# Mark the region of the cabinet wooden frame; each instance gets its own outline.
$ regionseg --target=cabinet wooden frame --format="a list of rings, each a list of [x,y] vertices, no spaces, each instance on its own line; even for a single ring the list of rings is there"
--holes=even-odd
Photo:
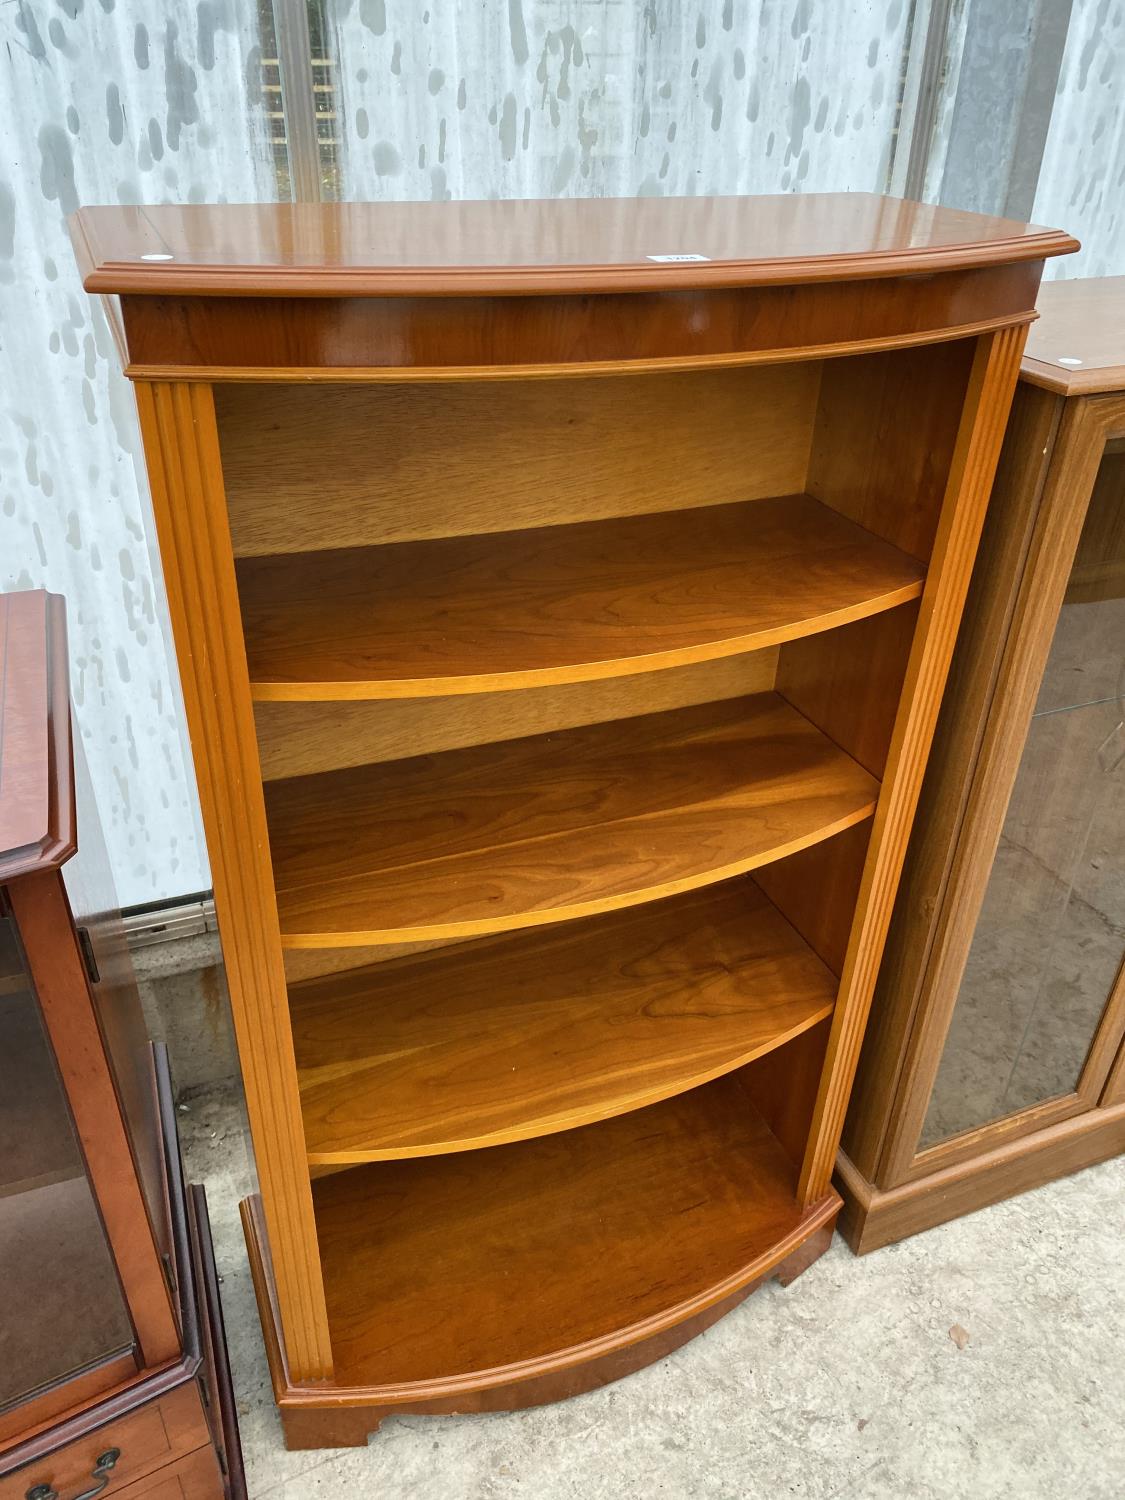
[[[100,1031],[90,981],[63,880],[63,865],[74,857],[77,841],[65,607],[61,597],[36,591],[0,596],[0,904],[0,913],[11,917],[19,937],[44,1028],[60,1075],[76,1136],[116,1268],[135,1339],[133,1349],[88,1368],[74,1381],[55,1384],[0,1415],[0,1442],[51,1421],[74,1406],[177,1358],[181,1343],[155,1229],[136,1168],[128,1125]]]
[[[148,1043],[80,739],[74,732],[70,702],[65,602],[40,590],[0,595],[0,995],[5,1005],[5,1057],[15,1059],[4,1088],[6,1190],[0,1208],[15,1203],[14,1234],[5,1224],[5,1291],[21,1298],[29,1319],[15,1325],[0,1430],[0,1498],[15,1500],[44,1487],[69,1493],[111,1486],[141,1495],[164,1477],[163,1470],[191,1451],[199,1496],[244,1496],[233,1402],[209,1414],[206,1385],[229,1394],[229,1378],[203,1189],[184,1190],[167,1054]],[[35,1254],[34,1271],[21,1264],[19,1199],[81,1182],[89,1212],[78,1219],[55,1206],[25,1211],[23,1238]],[[40,1312],[39,1260],[55,1278],[59,1307]],[[119,1447],[121,1463],[111,1478],[96,1471],[98,1456]],[[66,1260],[93,1244],[105,1257]],[[18,1154],[21,1139],[32,1145],[30,1160]],[[109,1298],[121,1317],[105,1316]]]
[[[626,292],[602,268],[504,263],[503,205],[474,205],[494,259],[487,277],[450,264],[418,295],[409,270],[351,266],[345,282],[327,265],[342,217],[327,206],[285,264],[208,266],[191,226],[223,241],[225,209],[189,211],[162,232],[176,258],[150,284],[92,247],[138,228],[111,222],[114,210],[79,215],[76,243],[88,287],[121,294],[124,347],[134,381],[198,777],[261,1189],[244,1214],[275,1390],[293,1446],[360,1440],[389,1410],[483,1410],[549,1401],[636,1369],[701,1329],[771,1273],[797,1274],[839,1206],[830,1181],[844,1111],[1043,257],[1074,243],[1045,231],[944,219],[933,241],[883,252],[857,243],[836,269],[795,241],[779,286],[779,260],[746,254],[699,273],[621,265]],[[385,1382],[333,1371],[364,1368],[354,1346],[368,1309],[361,1305],[345,1329],[338,1286],[327,1300],[321,1266],[330,1205],[379,1182],[380,1161],[311,1181],[287,991],[284,949],[356,945],[358,963],[372,962],[377,942],[388,956],[430,933],[442,940],[521,925],[502,921],[291,926],[291,903],[279,902],[270,845],[280,845],[279,796],[266,796],[255,728],[254,688],[244,639],[235,560],[262,549],[248,535],[242,504],[253,470],[234,460],[239,435],[220,383],[256,382],[266,412],[273,381],[331,380],[377,403],[381,390],[498,378],[558,381],[704,378],[667,372],[743,368],[768,393],[772,370],[812,361],[815,404],[794,428],[799,476],[812,497],[917,560],[926,572],[919,599],[906,592],[815,631],[788,631],[761,639],[765,684],[881,784],[871,817],[855,812],[829,837],[781,838],[756,883],[840,982],[833,1011],[736,1075],[692,1088],[680,1100],[644,1106],[666,1122],[669,1163],[683,1108],[710,1111],[718,1141],[725,1103],[747,1090],[747,1143],[764,1131],[776,1156],[776,1235],[747,1231],[745,1259],[702,1287],[681,1276],[675,1306],[614,1331],[490,1368]],[[645,684],[684,675],[683,726],[729,664],[658,653],[659,670],[618,675],[619,694],[632,707],[590,711],[583,703],[609,701],[603,683],[550,674],[506,688],[478,673],[476,684],[434,706],[439,716],[462,704],[475,725],[466,739],[453,736],[430,716],[429,704],[260,703],[257,734],[269,734],[291,709],[302,745],[283,753],[309,777],[335,775],[333,743],[315,744],[315,711],[354,725],[378,744],[377,711],[435,736],[436,750],[393,774],[416,779],[432,767],[474,777],[488,758],[450,743],[496,748],[513,734],[495,700],[521,698],[523,689],[555,705],[544,729],[641,714]],[[468,1152],[465,1171],[532,1177],[538,1140]],[[645,509],[641,499],[572,514],[559,489],[531,525],[587,520]],[[805,206],[846,240],[862,206],[843,197]],[[745,494],[709,495],[687,466],[687,489],[646,509],[673,510]],[[411,1169],[456,1211],[439,1156]],[[630,1149],[630,1116],[580,1126]],[[624,902],[611,894],[558,913],[591,922]],[[456,452],[462,476],[449,498],[488,510]],[[666,240],[697,213],[685,201],[664,206]],[[649,893],[627,894],[624,905],[694,888],[652,881]],[[716,221],[740,223],[740,200],[713,200]],[[254,209],[252,236],[268,238],[283,221]],[[411,210],[377,209],[371,222],[407,224]],[[537,205],[545,226],[562,223],[571,209]],[[492,1206],[498,1234],[511,1219],[502,1195]],[[504,509],[470,531],[505,531]],[[540,755],[539,741],[517,740],[511,754]],[[441,860],[423,839],[409,859]],[[356,859],[367,858],[361,829],[350,836]],[[597,735],[556,736],[566,745],[598,742]],[[917,206],[885,203],[908,222]],[[838,433],[859,432],[854,456]]]
[[[971,947],[1100,461],[1125,438],[1125,395],[1113,387],[1122,384],[1120,310],[1125,279],[1045,286],[1046,329],[1023,367],[965,618],[934,757],[911,847],[871,1024],[866,1037],[840,1158],[839,1182],[845,1197],[843,1228],[860,1253],[1117,1153],[1125,1144],[1125,960],[1118,970],[1073,1088],[925,1147],[919,1144]],[[1068,348],[1076,358],[1055,361]]]

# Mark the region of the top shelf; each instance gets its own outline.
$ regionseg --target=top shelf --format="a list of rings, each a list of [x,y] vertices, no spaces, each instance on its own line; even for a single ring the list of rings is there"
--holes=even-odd
[[[918,597],[924,581],[922,565],[807,495],[519,531],[239,560],[238,577],[252,692],[256,700],[386,699],[476,693],[621,676],[714,659],[761,648],[860,619]]]

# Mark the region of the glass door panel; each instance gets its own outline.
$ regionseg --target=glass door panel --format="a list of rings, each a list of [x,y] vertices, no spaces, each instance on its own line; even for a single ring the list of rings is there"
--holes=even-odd
[[[1117,443],[1107,448],[1095,484],[919,1144],[921,1149],[1075,1089],[1125,952],[1125,731],[1122,726],[1125,691],[1125,452]]]
[[[40,1009],[11,918],[0,914],[0,1411],[108,1357],[130,1350],[135,1339]]]

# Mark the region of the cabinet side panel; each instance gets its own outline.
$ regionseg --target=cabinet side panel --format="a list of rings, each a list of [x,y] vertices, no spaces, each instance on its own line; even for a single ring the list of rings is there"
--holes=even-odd
[[[867,529],[923,562],[929,558],[937,531],[975,345],[973,340],[959,340],[945,344],[862,356],[825,364],[810,460],[808,492]]]
[[[291,1376],[296,1382],[330,1377],[331,1353],[299,1102],[263,800],[211,391],[206,385],[137,383],[136,389],[162,559],[193,750],[258,1171],[267,1220]]]
[[[920,787],[993,476],[1026,336],[1026,325],[983,336],[977,346],[931,557],[929,570],[871,838],[801,1178],[801,1197],[808,1204],[825,1192],[830,1178]]]

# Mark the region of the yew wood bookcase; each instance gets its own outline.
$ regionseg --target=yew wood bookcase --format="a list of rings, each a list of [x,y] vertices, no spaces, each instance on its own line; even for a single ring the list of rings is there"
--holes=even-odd
[[[789,1281],[826,1246],[839,1206],[830,1173],[987,495],[1045,257],[1076,248],[1059,232],[864,194],[753,199],[85,209],[72,222],[86,287],[109,302],[139,404],[261,1185],[243,1212],[273,1377],[291,1446],[360,1443],[388,1412],[503,1410],[571,1395],[641,1367],[713,1322],[773,1272]]]

